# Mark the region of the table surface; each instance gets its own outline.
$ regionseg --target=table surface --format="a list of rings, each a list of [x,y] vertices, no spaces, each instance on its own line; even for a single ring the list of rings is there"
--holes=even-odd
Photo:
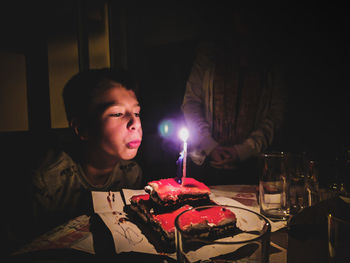
[[[91,260],[100,259],[101,255],[95,251],[92,232],[90,228],[90,217],[86,215],[82,215],[70,221],[66,224],[59,226],[51,231],[39,237],[17,251],[13,253],[12,258],[25,259],[32,258],[41,262],[45,262],[45,260],[52,262],[64,262],[68,258],[72,260],[79,259],[83,259],[87,261]],[[239,202],[255,211],[259,210],[257,199],[257,186],[253,185],[223,185],[221,186],[214,186],[210,187],[211,191],[217,196],[221,196],[234,199]],[[285,227],[271,234],[270,262],[282,263],[287,261],[288,233]],[[165,256],[160,256],[138,253],[125,253],[128,255],[113,255],[116,257],[128,257],[132,256],[134,260],[136,257],[140,257],[144,261],[149,258],[150,260],[158,262],[172,262],[173,260]]]

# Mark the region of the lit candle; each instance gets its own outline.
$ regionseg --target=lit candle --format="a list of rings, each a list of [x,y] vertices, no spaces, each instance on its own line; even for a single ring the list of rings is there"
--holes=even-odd
[[[186,128],[182,128],[179,133],[179,137],[183,140],[183,151],[180,157],[181,158],[182,156],[182,171],[181,184],[183,184],[186,177],[186,168],[187,150],[187,140],[189,136],[188,130]]]
[[[183,171],[182,170],[183,164],[183,160],[184,154],[183,156],[183,151],[181,151],[178,159],[176,162],[177,167],[176,180],[180,185],[182,181],[182,175]]]

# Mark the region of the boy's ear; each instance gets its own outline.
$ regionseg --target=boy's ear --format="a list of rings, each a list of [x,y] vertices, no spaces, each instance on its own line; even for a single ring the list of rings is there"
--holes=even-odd
[[[81,122],[76,119],[72,119],[69,123],[70,127],[71,127],[78,138],[83,141],[87,141],[88,139],[88,135],[86,129],[85,130],[81,124]]]

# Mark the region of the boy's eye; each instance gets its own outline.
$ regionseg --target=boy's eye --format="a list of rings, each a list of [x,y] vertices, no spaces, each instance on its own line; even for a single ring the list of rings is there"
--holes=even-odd
[[[114,113],[109,115],[112,117],[120,117],[124,114],[120,113]]]
[[[136,118],[137,117],[140,117],[140,113],[135,113]]]

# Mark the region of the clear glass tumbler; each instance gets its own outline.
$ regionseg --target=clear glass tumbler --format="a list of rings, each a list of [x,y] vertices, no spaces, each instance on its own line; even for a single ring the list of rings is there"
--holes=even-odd
[[[290,214],[294,215],[298,213],[303,209],[308,206],[307,199],[306,183],[307,179],[306,173],[307,173],[306,165],[306,161],[303,154],[293,153],[288,153],[286,159],[287,157],[287,173],[288,171],[290,185],[289,186],[290,210]]]
[[[261,262],[265,263],[269,262],[269,251],[271,226],[267,219],[261,215],[247,209],[233,206],[222,206],[215,205],[211,206],[204,206],[191,209],[183,212],[175,218],[175,239],[177,254],[177,261],[182,263],[195,262]],[[188,229],[183,226],[183,222],[189,220],[192,216],[194,212],[200,211],[202,218],[198,221],[203,220],[209,226],[211,221],[212,213],[210,213],[210,208],[218,207],[232,211],[236,216],[236,228],[232,231],[222,226],[222,233],[231,233],[227,235],[215,238],[215,236],[204,236],[199,234],[203,225],[197,224],[198,216],[191,225],[192,229],[197,229],[189,234]]]
[[[289,187],[290,183],[289,178],[287,171],[287,155],[282,152],[278,152],[274,153],[265,153],[260,156],[261,168],[259,182],[259,198],[260,212],[267,217],[273,220],[288,220],[290,213],[290,208]]]
[[[310,160],[307,163],[306,174],[305,183],[305,187],[307,198],[306,197],[307,202],[307,206],[312,206],[318,203],[320,200],[319,179],[318,181],[319,173],[319,169],[316,161]]]

